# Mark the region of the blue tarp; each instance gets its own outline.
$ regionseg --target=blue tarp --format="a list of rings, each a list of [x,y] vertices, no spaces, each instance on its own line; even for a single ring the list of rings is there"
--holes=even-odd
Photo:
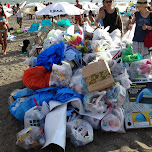
[[[61,64],[62,59],[63,61],[64,49],[64,44],[62,41],[60,44],[56,44],[51,46],[45,50],[39,55],[37,57],[37,62],[36,66],[43,66],[47,69],[49,70],[51,69],[53,64]]]
[[[50,87],[41,89],[35,91],[35,94],[29,97],[16,108],[15,108],[18,101],[19,100],[15,100],[10,106],[10,111],[15,117],[21,121],[24,121],[24,116],[26,111],[37,105],[33,99],[34,97],[36,100],[38,105],[42,105],[43,101],[46,101],[44,102],[49,103],[50,100],[55,100],[64,103],[67,101],[72,100],[70,99],[77,98],[82,99],[82,96],[74,91],[68,88],[54,87]]]

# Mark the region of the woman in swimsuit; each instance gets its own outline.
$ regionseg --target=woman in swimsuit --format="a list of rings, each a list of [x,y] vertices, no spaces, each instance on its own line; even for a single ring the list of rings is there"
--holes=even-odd
[[[4,12],[2,5],[0,5],[0,43],[2,46],[2,50],[4,50],[3,55],[6,55],[7,43],[7,29],[8,31],[7,26],[7,18]]]

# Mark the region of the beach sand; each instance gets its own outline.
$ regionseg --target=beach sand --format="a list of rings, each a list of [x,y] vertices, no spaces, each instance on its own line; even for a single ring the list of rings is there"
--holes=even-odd
[[[33,37],[29,37],[29,34],[14,34],[17,38],[13,41],[8,43],[8,48],[7,55],[5,56],[0,55],[0,70],[1,68],[0,77],[0,115],[0,136],[1,134],[0,143],[0,152],[24,152],[25,150],[17,146],[16,145],[16,134],[24,128],[23,123],[18,120],[12,115],[11,115],[9,111],[8,98],[11,92],[16,89],[20,88],[24,88],[22,80],[23,71],[29,67],[25,65],[24,61],[27,57],[27,55],[21,53],[21,46],[24,39],[33,39]],[[69,139],[67,139],[66,148],[66,152],[152,152],[152,131],[151,127],[146,129],[142,129],[128,130],[126,134],[110,133],[103,133],[99,130],[94,131],[94,141],[91,143],[83,147],[75,147],[71,144]],[[9,21],[9,26],[14,28],[14,32],[18,29],[18,25],[16,23],[16,17],[11,17]],[[48,145],[48,147],[42,150],[41,149],[37,150],[29,150],[29,152],[51,152],[52,147]],[[29,20],[26,17],[23,21],[24,27],[29,27],[34,20]],[[54,150],[56,152],[59,150]]]

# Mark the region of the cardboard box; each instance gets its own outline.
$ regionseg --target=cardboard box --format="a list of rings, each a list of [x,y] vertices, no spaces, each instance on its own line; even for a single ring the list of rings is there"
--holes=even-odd
[[[152,82],[144,82],[142,83],[138,82],[134,82],[131,86],[131,87],[128,91],[128,95],[125,102],[124,103],[123,108],[124,106],[125,116],[125,123],[126,129],[137,128],[145,128],[152,127],[152,96],[150,91],[152,90]]]
[[[82,68],[82,72],[84,77],[84,79],[88,88],[89,92],[96,91],[100,91],[113,86],[115,84],[114,81],[114,80],[111,74],[110,69],[106,61],[102,60],[102,61],[95,62],[90,64],[85,67]]]

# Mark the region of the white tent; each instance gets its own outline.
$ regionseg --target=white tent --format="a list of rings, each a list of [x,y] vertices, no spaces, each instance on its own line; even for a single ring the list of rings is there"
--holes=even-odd
[[[67,14],[68,15],[79,15],[83,13],[83,10],[80,9],[67,2],[56,2],[58,3],[54,3],[46,7],[40,11],[36,12],[36,15],[49,15],[54,16]]]

